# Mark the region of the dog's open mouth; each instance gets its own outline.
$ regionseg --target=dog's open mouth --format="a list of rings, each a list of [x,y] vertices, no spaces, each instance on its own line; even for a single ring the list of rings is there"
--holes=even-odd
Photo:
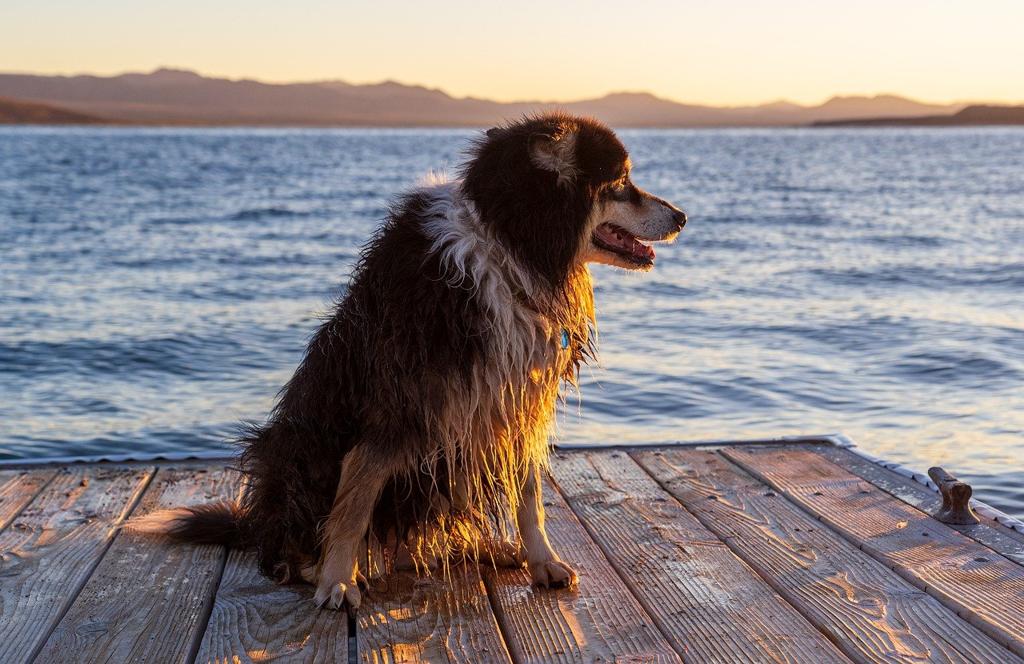
[[[598,248],[621,257],[638,266],[648,267],[653,265],[656,253],[652,247],[640,241],[635,235],[616,225],[605,222],[596,227],[592,235],[592,241]]]

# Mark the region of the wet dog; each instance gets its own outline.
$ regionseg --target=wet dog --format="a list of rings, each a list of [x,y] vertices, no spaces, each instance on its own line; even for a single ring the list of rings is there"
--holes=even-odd
[[[357,608],[371,552],[401,548],[420,566],[469,552],[503,563],[527,563],[533,582],[546,586],[573,585],[577,574],[552,548],[545,533],[540,479],[547,463],[549,431],[563,383],[575,384],[578,368],[594,354],[595,318],[589,263],[604,263],[631,270],[651,270],[656,255],[649,243],[674,240],[687,221],[683,211],[633,185],[627,151],[610,129],[590,119],[551,113],[489,130],[477,141],[458,181],[434,181],[402,197],[361,255],[346,295],[319,329],[265,424],[246,430],[239,462],[248,486],[241,501],[164,511],[131,522],[136,530],[165,533],[180,540],[257,548],[262,572],[280,582],[304,580],[317,585],[315,599],[320,606]]]

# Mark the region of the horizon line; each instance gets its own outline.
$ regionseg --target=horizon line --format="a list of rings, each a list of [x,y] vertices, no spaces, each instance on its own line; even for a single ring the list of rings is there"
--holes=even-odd
[[[792,101],[783,97],[766,101],[737,104],[718,105],[710,102],[687,101],[660,95],[652,90],[609,90],[597,96],[571,99],[523,99],[503,100],[470,94],[461,96],[452,93],[442,88],[423,83],[404,82],[396,78],[387,78],[382,80],[355,82],[341,78],[305,79],[283,81],[263,79],[247,76],[235,77],[224,75],[204,73],[196,69],[169,65],[159,65],[148,71],[127,69],[117,73],[0,71],[0,75],[10,75],[73,78],[77,77],[114,78],[127,75],[151,75],[162,71],[185,73],[208,79],[236,82],[252,82],[267,85],[311,85],[337,83],[355,86],[368,86],[393,84],[439,92],[453,99],[485,101],[503,104],[568,104],[595,100],[617,95],[649,95],[658,99],[678,104],[723,109],[755,108],[779,104],[787,104],[802,108],[813,108],[821,106],[833,100],[854,98],[873,99],[889,97],[902,99],[919,104],[939,106],[960,106],[984,104],[999,105],[1024,105],[1024,100],[1015,102],[973,99],[969,100],[960,99],[946,102],[925,100],[894,92],[856,93],[834,93],[817,102],[811,104]]]

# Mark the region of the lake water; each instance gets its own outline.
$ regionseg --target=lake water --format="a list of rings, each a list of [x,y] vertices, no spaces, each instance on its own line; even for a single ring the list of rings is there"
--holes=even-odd
[[[602,361],[583,374],[581,407],[572,400],[560,418],[560,440],[595,444],[768,436],[843,431],[869,452],[922,469],[938,463],[973,482],[978,496],[1020,517],[1024,507],[1024,129],[926,129],[622,131],[634,159],[636,183],[685,207],[691,220],[677,245],[659,248],[655,272],[641,276],[595,267]],[[450,130],[299,130],[0,128],[0,458],[222,449],[238,419],[261,419],[293,369],[320,314],[343,290],[358,249],[384,214],[388,200],[432,169],[456,169],[472,132]]]

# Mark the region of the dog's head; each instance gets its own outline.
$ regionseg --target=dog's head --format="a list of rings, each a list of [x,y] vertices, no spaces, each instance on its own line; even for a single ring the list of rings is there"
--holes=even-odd
[[[632,270],[649,270],[654,266],[655,253],[650,243],[674,240],[686,222],[686,214],[670,203],[638,188],[630,178],[631,161],[624,146],[610,129],[597,121],[561,114],[550,114],[491,129],[479,143],[464,172],[464,189],[480,211],[481,223],[488,224],[519,261],[557,286],[577,263],[590,262],[604,263]]]

